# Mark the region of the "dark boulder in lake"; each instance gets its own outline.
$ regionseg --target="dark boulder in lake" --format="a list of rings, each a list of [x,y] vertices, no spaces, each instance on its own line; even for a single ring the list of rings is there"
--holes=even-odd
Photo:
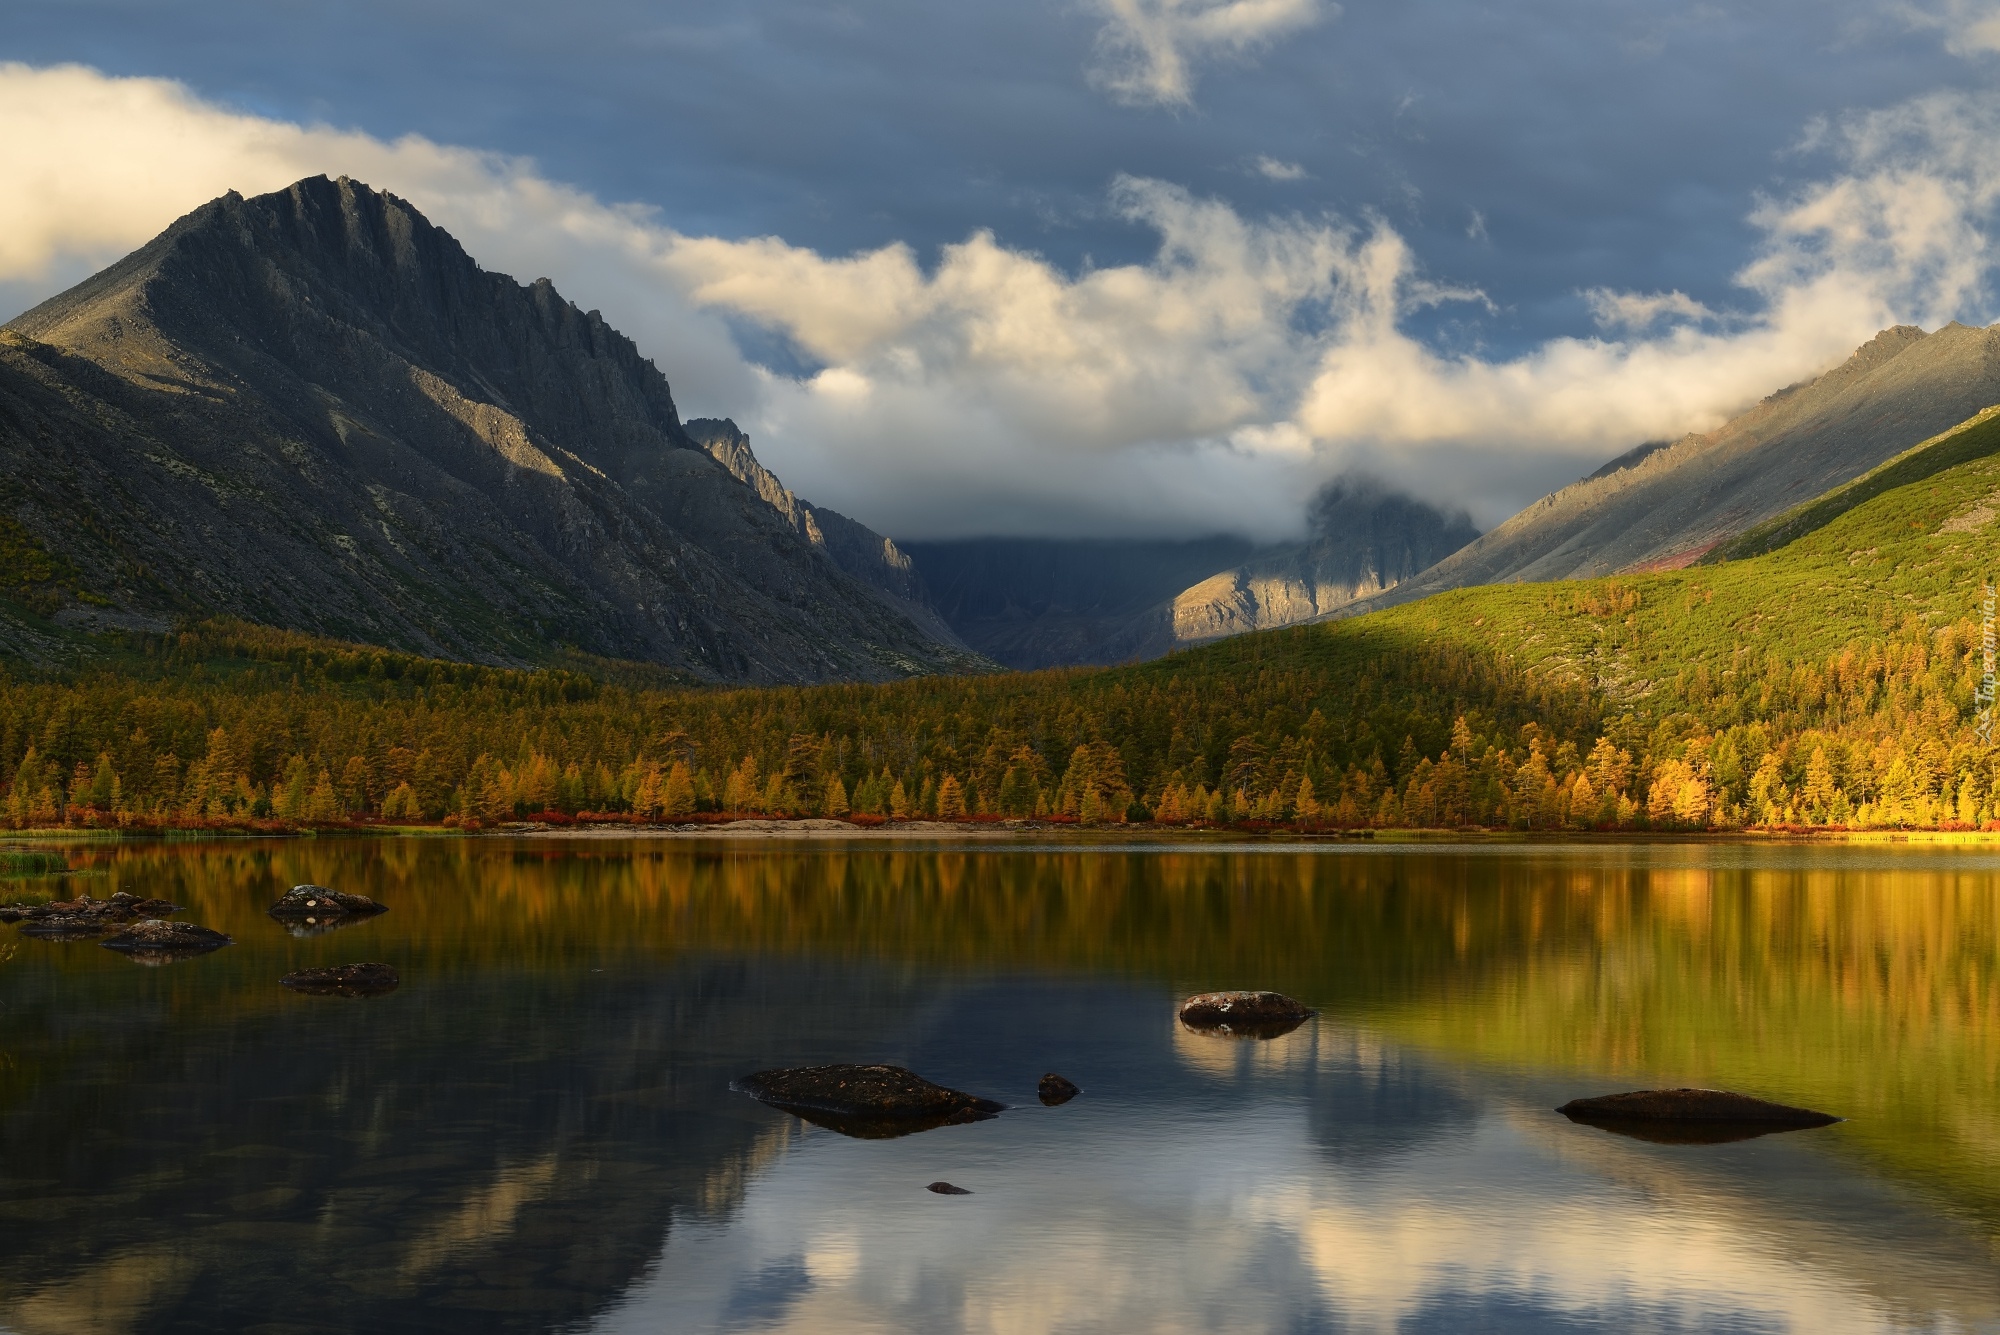
[[[103,941],[104,947],[122,952],[141,963],[156,964],[209,952],[234,943],[233,939],[225,934],[199,925],[148,919],[131,924],[118,934]]]
[[[1081,1092],[1078,1086],[1059,1074],[1049,1073],[1043,1076],[1038,1084],[1038,1097],[1045,1106],[1059,1106],[1073,1099]]]
[[[1177,1016],[1185,1027],[1193,1031],[1224,1036],[1262,1039],[1275,1038],[1296,1029],[1317,1012],[1293,999],[1277,993],[1262,991],[1229,991],[1197,994],[1182,1001]]]
[[[388,964],[369,962],[299,970],[282,977],[280,981],[287,988],[310,995],[353,997],[379,996],[395,990],[400,982],[397,972]]]
[[[297,885],[268,909],[269,915],[288,923],[315,925],[370,917],[387,911],[387,906],[364,896],[342,892],[315,885]]]
[[[927,1185],[926,1190],[936,1194],[945,1195],[965,1195],[974,1194],[968,1189],[962,1188],[943,1181],[938,1181]]]
[[[1713,1144],[1741,1140],[1781,1131],[1824,1126],[1843,1120],[1835,1116],[1727,1091],[1689,1088],[1632,1092],[1572,1100],[1556,1110],[1575,1122],[1658,1143]]]
[[[880,1139],[987,1119],[1004,1110],[1005,1105],[929,1082],[904,1068],[888,1065],[840,1065],[762,1071],[733,1081],[732,1088],[807,1121],[855,1138]]]

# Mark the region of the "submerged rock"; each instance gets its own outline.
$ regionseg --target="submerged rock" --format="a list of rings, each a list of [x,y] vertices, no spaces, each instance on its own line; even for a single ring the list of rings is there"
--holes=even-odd
[[[1297,1028],[1317,1012],[1295,1000],[1273,991],[1229,991],[1197,994],[1182,1001],[1177,1015],[1183,1026],[1193,1031],[1235,1037],[1265,1039],[1278,1037]]]
[[[365,896],[342,892],[315,885],[297,885],[267,910],[270,916],[286,922],[314,926],[370,917],[388,911],[386,906]]]
[[[1081,1092],[1078,1086],[1058,1074],[1048,1073],[1043,1076],[1038,1084],[1038,1097],[1045,1106],[1058,1106],[1071,1100]]]
[[[945,1181],[938,1181],[927,1185],[926,1190],[936,1194],[945,1195],[965,1195],[974,1194],[971,1190],[959,1187]]]
[[[123,931],[101,943],[106,948],[124,952],[143,963],[159,963],[209,952],[234,943],[233,938],[212,929],[193,924],[169,922],[157,919],[146,919],[127,926]]]
[[[1555,1109],[1573,1121],[1656,1143],[1726,1143],[1782,1131],[1824,1126],[1843,1120],[1828,1113],[1785,1105],[1728,1091],[1689,1088],[1629,1092],[1574,1100]]]
[[[838,1065],[761,1071],[732,1082],[732,1088],[807,1121],[855,1138],[890,1138],[947,1125],[958,1125],[987,1119],[1004,1110],[1005,1105],[929,1082],[904,1068],[888,1065]]]
[[[290,989],[311,995],[362,997],[383,995],[396,989],[401,981],[397,972],[388,964],[369,962],[299,970],[281,977],[281,984]]]

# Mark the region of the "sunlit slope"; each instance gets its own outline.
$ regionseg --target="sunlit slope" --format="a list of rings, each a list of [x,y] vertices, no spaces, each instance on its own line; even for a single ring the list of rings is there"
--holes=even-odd
[[[1784,664],[1818,663],[1849,648],[1880,644],[1915,621],[1929,633],[1957,624],[1972,628],[1983,585],[2000,566],[2000,418],[1982,414],[1959,433],[1939,439],[1786,520],[1806,532],[1765,555],[1676,571],[1554,584],[1504,585],[1452,591],[1328,628],[1326,633],[1361,643],[1420,638],[1503,653],[1538,675],[1599,688],[1612,706],[1700,707],[1712,726],[1736,712],[1713,707],[1739,683],[1765,671],[1773,658]],[[1907,472],[1919,479],[1880,491],[1880,484]],[[1937,472],[1928,470],[1950,454],[1972,455]]]

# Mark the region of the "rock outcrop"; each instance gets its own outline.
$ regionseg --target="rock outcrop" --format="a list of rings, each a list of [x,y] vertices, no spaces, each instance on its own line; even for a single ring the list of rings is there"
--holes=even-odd
[[[350,180],[316,177],[250,200],[231,193],[190,213],[141,250],[9,323],[0,339],[0,520],[9,548],[30,556],[29,598],[60,625],[163,627],[180,615],[214,614],[427,654],[495,663],[542,663],[568,649],[659,664],[693,680],[759,682],[883,679],[986,665],[879,581],[859,578],[684,431],[664,376],[625,337],[539,280],[527,286],[485,270],[405,201]],[[33,656],[43,631],[16,616],[0,622],[0,646]],[[817,526],[865,546],[864,529],[819,510]]]

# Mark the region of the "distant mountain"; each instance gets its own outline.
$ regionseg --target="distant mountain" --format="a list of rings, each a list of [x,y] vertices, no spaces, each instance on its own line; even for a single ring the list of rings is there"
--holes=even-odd
[[[1171,603],[1170,635],[1175,646],[1310,620],[1396,587],[1479,538],[1479,532],[1465,512],[1445,512],[1367,479],[1342,479],[1319,493],[1308,514],[1311,535],[1306,541],[1267,552],[1184,590]]]
[[[1738,535],[1873,468],[2000,401],[2000,326],[1980,330],[1954,323],[1930,334],[1909,325],[1886,329],[1831,372],[1778,392],[1711,433],[1641,446],[1529,507],[1467,547],[1384,594],[1356,602],[1335,615],[1355,614],[1470,585],[1558,580],[1687,566]]]
[[[1191,541],[984,539],[904,543],[923,575],[935,607],[968,645],[989,658],[1016,669],[1121,662],[1166,651],[1170,643],[1155,644],[1163,610],[1184,587],[1255,553],[1259,548],[1244,539],[1223,536]]]
[[[929,610],[894,545],[843,517],[799,503],[756,463],[746,440],[696,442],[681,425],[666,380],[628,339],[539,280],[527,287],[485,270],[406,202],[350,180],[315,177],[253,200],[232,193],[189,214],[132,256],[11,322],[0,335],[0,550],[20,553],[33,577],[15,581],[61,622],[159,625],[177,614],[210,613],[442,656],[500,662],[543,661],[559,647],[653,662],[711,681],[778,682],[888,678],[985,666]]]
[[[1181,542],[996,539],[908,544],[944,617],[968,644],[1005,665],[1022,669],[1075,664],[1110,664],[1157,657],[1181,647],[1314,618],[1408,578],[1479,536],[1466,514],[1446,513],[1366,479],[1347,478],[1321,491],[1309,509],[1309,537],[1301,542],[1260,548],[1243,539],[1223,537]]]

